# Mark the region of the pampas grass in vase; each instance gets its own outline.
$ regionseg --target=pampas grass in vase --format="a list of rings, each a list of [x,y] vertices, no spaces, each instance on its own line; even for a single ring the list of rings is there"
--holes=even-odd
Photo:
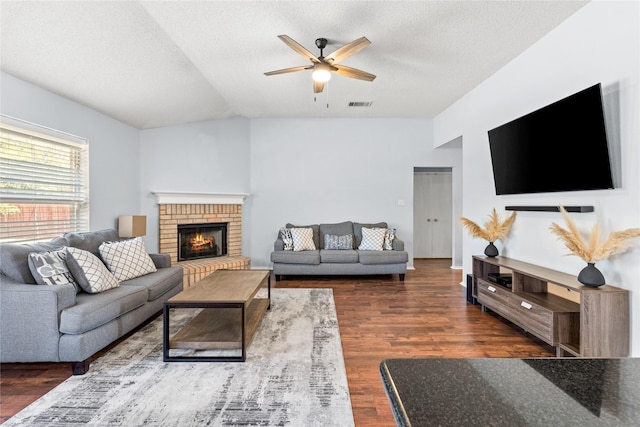
[[[603,242],[600,241],[601,234],[598,222],[593,226],[590,237],[585,240],[568,214],[564,207],[560,206],[559,209],[563,216],[568,229],[563,228],[554,222],[550,227],[551,231],[557,235],[559,240],[563,242],[572,255],[577,256],[588,264],[578,275],[578,281],[584,285],[590,287],[598,287],[605,284],[605,279],[601,272],[595,267],[595,263],[601,260],[607,259],[614,254],[626,251],[631,245],[630,239],[640,236],[640,228],[631,228],[621,231],[610,233],[607,239]]]
[[[500,218],[495,208],[494,207],[489,216],[489,220],[485,222],[484,227],[462,216],[460,220],[463,226],[473,238],[481,238],[488,241],[489,245],[485,249],[484,254],[490,257],[494,257],[498,255],[498,250],[494,244],[498,240],[504,240],[508,234],[516,216],[516,212],[513,213],[503,221]]]

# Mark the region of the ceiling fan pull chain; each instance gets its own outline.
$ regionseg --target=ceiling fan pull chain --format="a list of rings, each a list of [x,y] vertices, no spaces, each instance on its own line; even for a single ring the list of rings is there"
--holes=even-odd
[[[326,97],[326,108],[329,109],[329,84],[326,84],[326,93],[325,91]]]

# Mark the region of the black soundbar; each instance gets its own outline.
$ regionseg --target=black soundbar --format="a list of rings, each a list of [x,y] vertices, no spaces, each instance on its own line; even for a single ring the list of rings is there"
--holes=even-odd
[[[551,212],[559,212],[560,210],[558,206],[505,206],[505,210],[512,211],[528,211]],[[594,212],[594,206],[563,206],[567,212],[579,212],[583,213],[588,212]]]

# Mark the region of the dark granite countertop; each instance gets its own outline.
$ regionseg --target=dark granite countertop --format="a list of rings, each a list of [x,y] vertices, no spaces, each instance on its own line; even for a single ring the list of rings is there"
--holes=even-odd
[[[640,358],[602,359],[554,358],[517,359],[513,358],[457,359],[427,358],[423,359],[388,359],[381,362],[380,372],[396,421],[399,426],[581,426],[640,426]]]

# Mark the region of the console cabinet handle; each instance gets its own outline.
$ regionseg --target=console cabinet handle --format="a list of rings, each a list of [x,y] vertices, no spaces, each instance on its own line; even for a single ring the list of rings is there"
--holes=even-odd
[[[496,290],[497,289],[492,286],[488,286],[488,288],[487,289],[491,292],[495,292]]]
[[[531,304],[524,301],[522,301],[521,304],[521,306],[529,310],[533,307],[532,306]]]

